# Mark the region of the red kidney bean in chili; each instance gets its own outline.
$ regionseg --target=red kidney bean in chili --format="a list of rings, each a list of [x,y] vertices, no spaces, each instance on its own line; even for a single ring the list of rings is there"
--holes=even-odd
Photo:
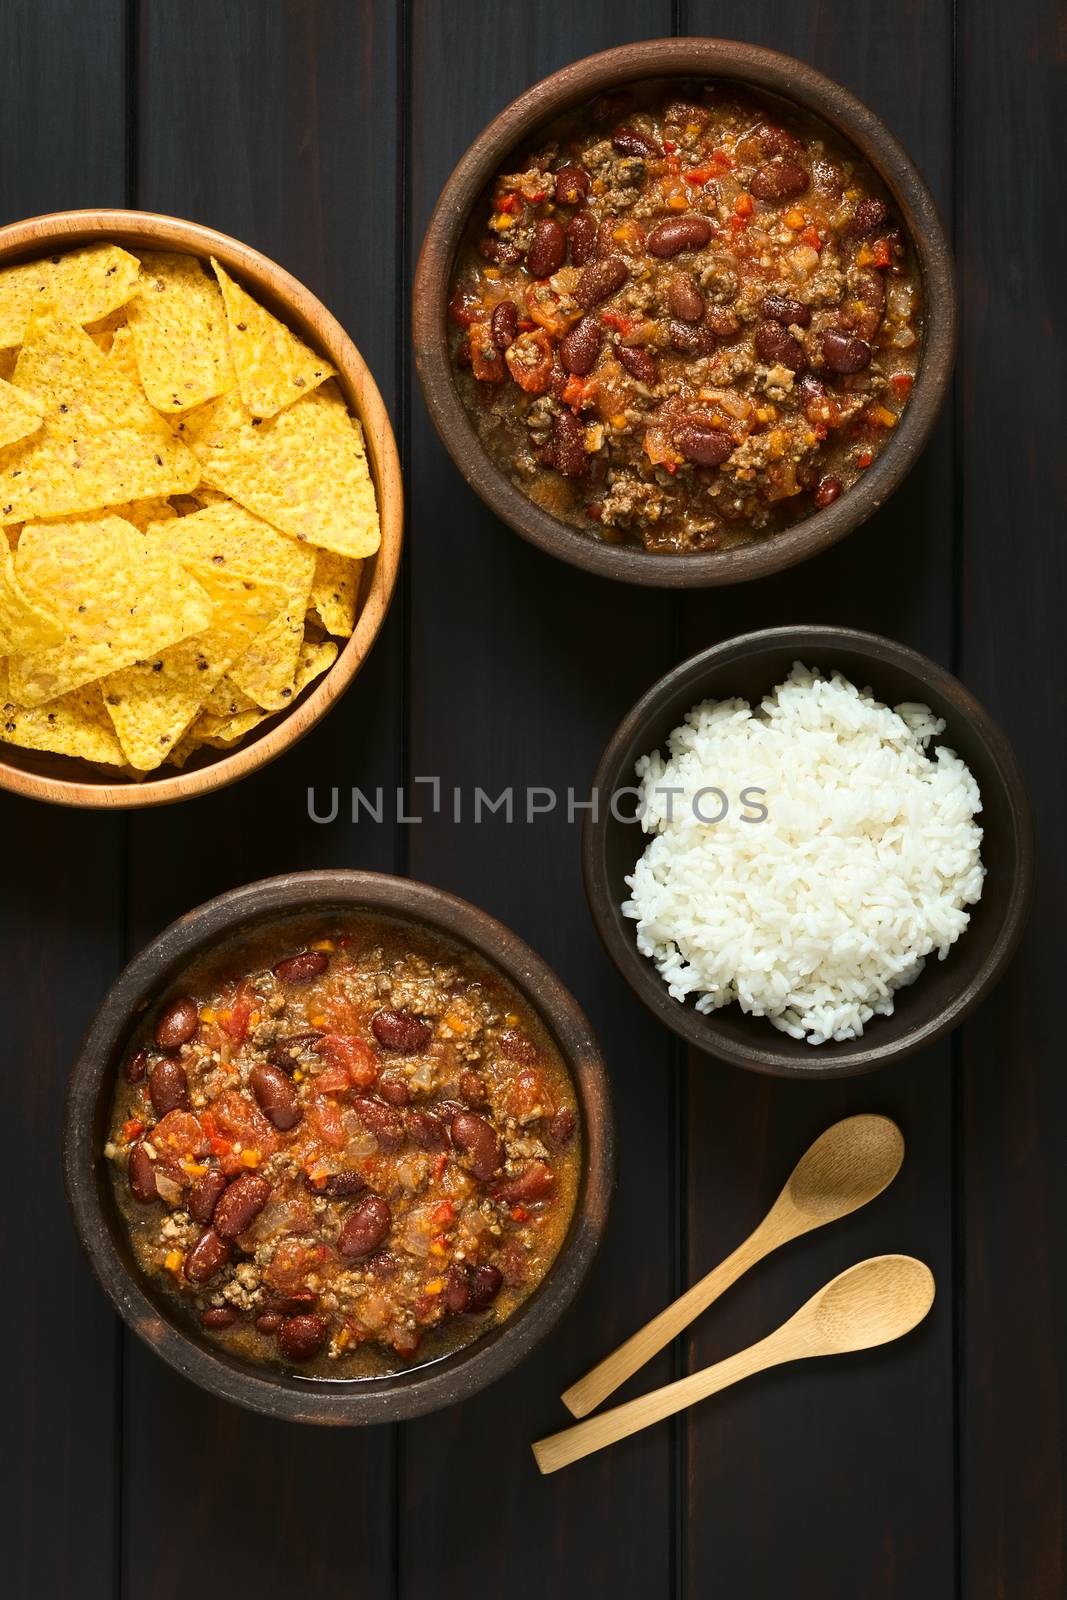
[[[166,1006],[146,1020],[147,1039],[134,1040],[117,1073],[107,1147],[119,1206],[137,1264],[165,1297],[189,1301],[200,1332],[239,1359],[297,1365],[311,1375],[367,1375],[454,1349],[510,1315],[550,1269],[569,1227],[583,1159],[577,1095],[556,1045],[527,1000],[471,954],[438,935],[380,918],[354,916],[329,925],[263,931],[183,977],[183,1027],[172,1027]],[[586,422],[568,406],[549,439],[560,463],[584,472]],[[618,331],[596,322],[597,337],[606,344]]]

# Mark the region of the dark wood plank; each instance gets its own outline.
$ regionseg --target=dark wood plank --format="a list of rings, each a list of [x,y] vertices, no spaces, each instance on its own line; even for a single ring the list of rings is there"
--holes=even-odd
[[[5,1282],[19,1287],[1,1327],[0,1354],[7,1377],[8,1450],[13,1463],[0,1522],[8,1587],[15,1593],[61,1594],[75,1571],[86,1598],[112,1594],[118,1485],[116,1425],[118,1327],[74,1240],[63,1197],[59,1149],[65,1078],[90,1015],[121,963],[122,824],[115,818],[52,809],[6,795],[0,797],[0,823],[6,843],[0,945],[14,1123],[19,1136],[8,1140],[0,1187],[5,1217]],[[87,9],[73,0],[15,0],[0,12],[0,217],[4,222],[62,207],[123,203],[125,194],[124,6],[112,0]],[[94,61],[94,104],[86,104],[84,62]]]
[[[909,1154],[898,1183],[872,1209],[796,1246],[744,1283],[695,1330],[689,1359],[698,1367],[760,1337],[839,1269],[884,1249],[910,1251],[930,1262],[941,1291],[934,1317],[905,1347],[774,1376],[710,1402],[690,1418],[688,1576],[692,1592],[763,1595],[816,1590],[828,1600],[951,1593],[954,1580],[952,1121],[951,1047],[947,1044],[877,1078],[820,1086],[776,1083],[693,1058],[690,1077],[689,1254],[694,1278],[722,1256],[758,1219],[810,1138],[839,1116],[867,1108],[892,1114],[904,1129]],[[837,550],[766,582],[689,599],[685,635],[692,650],[748,628],[813,620],[865,626],[907,641],[948,663],[952,652],[953,492],[950,418],[897,496]],[[690,0],[687,31],[740,37],[797,55],[850,87],[880,113],[917,161],[945,209],[951,211],[952,37],[950,7],[915,3],[890,7],[834,0],[802,7]],[[776,1537],[765,1537],[770,1514]]]
[[[400,91],[397,12],[387,4],[247,4],[201,9],[194,28],[180,0],[141,8],[139,204],[208,222],[264,250],[300,277],[351,331],[391,405],[397,396],[399,150],[392,124]],[[140,1349],[130,1349],[127,1365],[124,1571],[130,1596],[183,1595],[202,1572],[202,1548],[187,1536],[190,1526],[209,1530],[219,1590],[240,1590],[251,1580],[279,1592],[331,1592],[356,1570],[369,1594],[389,1593],[392,1577],[394,1431],[374,1428],[353,1433],[277,1424],[210,1400]],[[401,852],[395,827],[319,826],[308,817],[307,788],[399,782],[403,709],[402,616],[397,610],[365,670],[326,721],[293,752],[239,787],[192,807],[138,817],[132,825],[131,938],[138,945],[188,905],[241,882],[282,871],[330,864],[396,869]]]
[[[1064,532],[1067,498],[1063,468],[1063,396],[1067,373],[1063,332],[1062,264],[1067,243],[1062,196],[1063,10],[1049,0],[1027,0],[1007,13],[968,2],[959,15],[962,344],[959,370],[962,507],[965,543],[962,675],[1016,744],[1034,804],[1039,852],[1036,899],[1028,934],[1008,978],[963,1037],[965,1084],[961,1202],[967,1218],[960,1433],[963,1593],[971,1600],[1056,1600],[1067,1591],[1067,1547],[1062,1519],[1067,1473],[1067,1431],[1062,1374],[1067,1288],[1063,1243],[1067,1190],[1061,1135],[1067,1112],[1060,1013],[1063,887],[1067,874],[1062,804],[1067,776],[1063,738],[1064,692],[1058,653],[1065,593]],[[1020,413],[1015,397],[1037,378],[1041,398]]]
[[[635,697],[675,656],[673,604],[668,597],[604,584],[535,553],[484,511],[440,448],[417,397],[412,421],[411,773],[441,776],[446,796],[457,783],[469,799],[478,784],[494,795],[513,784],[521,818],[526,786],[548,786],[561,796],[562,810],[529,824],[432,817],[410,831],[410,871],[481,903],[521,933],[553,964],[587,1009],[614,1072],[623,1177],[604,1248],[583,1297],[545,1347],[483,1396],[405,1429],[402,1488],[407,1514],[400,1572],[402,1593],[416,1598],[434,1592],[443,1572],[456,1574],[454,1527],[464,1528],[464,1560],[482,1588],[496,1587],[518,1600],[550,1590],[647,1595],[667,1593],[673,1557],[674,1464],[669,1431],[554,1479],[538,1480],[528,1442],[567,1419],[557,1397],[562,1388],[672,1294],[678,1215],[673,1136],[672,1043],[639,1010],[597,947],[580,888],[577,826],[566,821],[566,789],[584,793],[609,731]],[[511,98],[547,72],[600,47],[671,30],[671,7],[658,3],[562,6],[467,5],[460,10],[432,2],[413,6],[412,138],[413,238],[417,242],[443,181],[477,130]],[[450,1464],[476,1461],[490,1470],[474,1515],[469,1481]],[[650,1374],[662,1381],[671,1370],[666,1356]]]

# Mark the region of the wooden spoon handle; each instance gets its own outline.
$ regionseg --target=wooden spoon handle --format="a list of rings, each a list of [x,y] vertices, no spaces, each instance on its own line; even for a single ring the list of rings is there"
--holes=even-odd
[[[783,1241],[777,1236],[769,1236],[762,1223],[732,1254],[662,1311],[563,1393],[561,1399],[575,1417],[585,1417],[705,1310],[751,1267]]]
[[[738,1354],[536,1442],[532,1447],[540,1472],[547,1474],[628,1436],[766,1368],[807,1353],[802,1348],[781,1339],[779,1331]]]

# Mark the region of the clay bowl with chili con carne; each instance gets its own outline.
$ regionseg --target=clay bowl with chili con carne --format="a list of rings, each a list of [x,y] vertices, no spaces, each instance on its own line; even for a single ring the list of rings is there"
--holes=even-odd
[[[126,1323],[170,1365],[210,1393],[267,1414],[293,1421],[348,1425],[403,1420],[462,1400],[509,1371],[552,1330],[580,1288],[603,1234],[614,1180],[614,1122],[606,1070],[588,1023],[558,978],[526,944],[484,912],[436,888],[384,875],[328,870],[282,876],[238,888],[189,912],[159,935],[127,966],[104,1001],[87,1035],[70,1082],[65,1115],[64,1160],[68,1198],[79,1238],[104,1289]],[[471,954],[477,964],[509,982],[556,1047],[576,1093],[582,1142],[575,1204],[567,1232],[543,1279],[506,1318],[448,1354],[380,1376],[349,1378],[306,1376],[281,1362],[242,1360],[204,1335],[198,1323],[139,1270],[104,1158],[116,1073],[149,1008],[157,1008],[192,963],[233,941],[318,913],[343,919],[364,914],[390,919]]]
[[[308,733],[341,697],[359,671],[383,625],[396,584],[403,536],[403,492],[398,452],[390,420],[373,377],[351,339],[325,306],[291,274],[250,246],[200,224],[163,215],[115,209],[58,212],[0,227],[0,267],[89,244],[112,242],[128,249],[185,252],[206,261],[212,256],[270,310],[332,362],[347,405],[361,423],[378,506],[381,534],[380,549],[364,563],[355,627],[330,669],[286,710],[273,716],[229,753],[202,746],[180,771],[161,767],[140,781],[120,781],[80,759],[0,745],[0,786],[38,800],[84,808],[132,808],[168,804],[221,789],[274,760]]]
[[[873,634],[827,626],[773,628],[725,641],[685,661],[654,684],[623,719],[606,748],[593,783],[600,798],[599,815],[586,817],[583,838],[583,872],[587,897],[600,937],[617,968],[641,1001],[690,1046],[736,1066],[776,1076],[815,1080],[868,1073],[931,1045],[967,1018],[1001,978],[1021,938],[1031,900],[1034,852],[1031,815],[1022,776],[1007,738],[963,684],[933,661],[897,642]],[[754,705],[787,676],[797,660],[828,675],[835,670],[891,708],[904,702],[924,703],[947,724],[929,747],[945,744],[967,764],[980,789],[981,858],[987,871],[980,900],[970,907],[970,923],[942,961],[932,952],[915,982],[895,991],[893,1013],[871,1017],[858,1038],[815,1045],[782,1033],[765,1018],[744,1013],[736,1002],[705,1015],[671,997],[653,962],[637,950],[636,924],[620,910],[629,893],[626,882],[649,839],[636,819],[635,764],[640,757],[665,748],[668,735],[701,700],[742,697]]]
[[[528,541],[568,563],[615,579],[649,586],[700,587],[753,580],[793,565],[835,544],[872,515],[900,483],[923,448],[948,390],[955,345],[956,299],[951,252],[933,199],[915,166],[881,121],[850,92],[800,61],[753,45],[713,39],[676,38],[622,46],[579,61],[541,81],[508,106],[485,128],[458,163],[442,192],[426,232],[414,282],[413,339],[423,393],[437,431],[461,473],[490,509]],[[722,548],[661,551],[599,538],[593,526],[575,525],[546,507],[547,487],[536,504],[492,458],[467,410],[451,344],[449,306],[458,269],[470,250],[475,220],[488,215],[487,196],[495,174],[522,168],[521,155],[537,148],[537,138],[560,117],[622,89],[677,84],[710,81],[794,120],[810,119],[868,166],[902,225],[908,258],[916,264],[923,302],[921,352],[908,396],[882,445],[868,462],[860,451],[857,480],[844,488],[832,475],[807,491],[809,511],[798,521],[740,544],[729,537]],[[559,459],[568,441],[556,441],[554,431],[541,449],[545,480],[578,470],[574,459],[565,467]],[[673,444],[691,463],[709,459],[700,439],[689,452],[675,431]],[[561,373],[588,370],[566,358]],[[500,349],[509,332],[493,328]],[[560,409],[572,402],[557,386]],[[580,305],[586,304],[581,283],[574,291]],[[761,315],[789,321],[765,308]],[[531,449],[541,437],[533,427]],[[506,363],[516,383],[516,364]]]

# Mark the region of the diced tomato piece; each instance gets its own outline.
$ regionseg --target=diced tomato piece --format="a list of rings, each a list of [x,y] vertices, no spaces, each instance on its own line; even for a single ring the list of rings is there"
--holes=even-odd
[[[431,1221],[438,1226],[442,1226],[454,1220],[455,1216],[455,1208],[450,1200],[445,1200],[438,1205],[431,1214]]]
[[[315,1049],[328,1063],[326,1070],[316,1078],[316,1089],[325,1092],[333,1092],[350,1087],[364,1088],[374,1083],[379,1075],[380,1063],[375,1050],[362,1039],[344,1033],[328,1033],[316,1042]],[[329,1082],[324,1080],[330,1075]]]
[[[277,1135],[271,1124],[255,1104],[243,1094],[234,1089],[225,1089],[215,1100],[212,1107],[217,1124],[223,1136],[246,1149],[257,1149],[265,1159],[274,1153],[278,1145]]]
[[[322,1247],[310,1245],[295,1239],[283,1239],[278,1245],[271,1260],[264,1270],[264,1275],[273,1288],[280,1293],[288,1296],[308,1294],[307,1279],[320,1263],[323,1257]]]
[[[129,1143],[135,1140],[144,1131],[145,1123],[141,1118],[129,1118],[122,1124],[122,1136],[124,1141]]]
[[[342,1119],[342,1111],[336,1102],[324,1096],[313,1098],[308,1109],[308,1119],[319,1140],[332,1149],[342,1149],[346,1142],[346,1134]]]
[[[253,993],[247,986],[242,985],[228,1009],[219,1013],[218,1023],[235,1044],[242,1042],[247,1035],[250,1017],[255,1003]]]
[[[208,1152],[210,1143],[197,1117],[188,1111],[175,1110],[170,1112],[157,1123],[148,1136],[166,1171],[180,1181],[186,1177],[182,1165],[182,1161],[192,1161]]]
[[[501,382],[505,376],[504,359],[493,338],[490,320],[474,320],[470,326],[470,348],[472,373],[477,380],[488,382]]]
[[[551,1116],[556,1108],[549,1095],[541,1074],[533,1068],[524,1068],[507,1084],[503,1099],[506,1113],[520,1123],[527,1121],[536,1116]]]

